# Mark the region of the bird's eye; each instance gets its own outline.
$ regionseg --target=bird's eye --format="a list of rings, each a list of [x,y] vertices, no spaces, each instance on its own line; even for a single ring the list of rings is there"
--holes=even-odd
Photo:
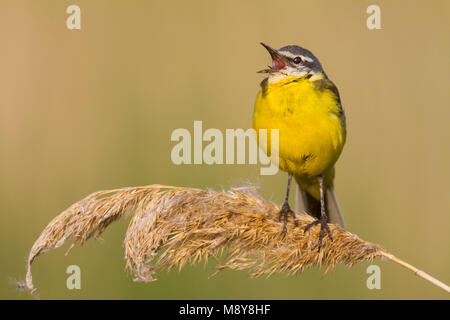
[[[295,57],[293,61],[295,64],[298,64],[302,62],[302,61],[301,57]]]

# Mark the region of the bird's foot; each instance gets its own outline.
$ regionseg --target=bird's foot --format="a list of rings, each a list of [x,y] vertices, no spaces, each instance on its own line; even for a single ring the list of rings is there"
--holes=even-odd
[[[278,221],[281,222],[281,218],[283,217],[283,228],[282,235],[285,235],[287,231],[287,227],[288,217],[290,215],[293,217],[295,226],[298,226],[298,222],[296,219],[295,213],[294,212],[290,207],[288,201],[284,202],[278,216]]]
[[[327,222],[327,217],[326,215],[322,215],[322,217],[320,219],[313,222],[309,224],[304,228],[304,232],[306,232],[312,227],[318,224],[322,225],[321,226],[319,237],[318,246],[318,251],[319,253],[322,245],[322,241],[324,237],[324,229],[331,240],[333,240],[332,235]]]

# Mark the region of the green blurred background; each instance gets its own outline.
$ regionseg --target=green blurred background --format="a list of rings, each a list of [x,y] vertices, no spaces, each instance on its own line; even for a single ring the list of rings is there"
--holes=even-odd
[[[203,120],[203,128],[250,128],[254,101],[262,76],[256,73],[270,62],[268,54],[258,43],[263,41],[275,47],[296,44],[309,48],[318,56],[329,76],[338,86],[348,119],[348,141],[337,166],[336,189],[349,229],[364,239],[381,244],[395,254],[449,284],[450,248],[449,236],[450,216],[449,186],[450,48],[450,1],[376,1],[381,8],[382,30],[368,30],[366,8],[375,1],[231,1],[59,1],[2,1],[0,5],[0,236],[0,299],[30,299],[30,294],[16,290],[14,282],[24,280],[26,259],[33,243],[50,220],[74,202],[96,190],[158,183],[172,185],[220,189],[251,182],[260,185],[263,196],[278,203],[282,201],[287,176],[282,171],[275,176],[260,176],[257,165],[173,165],[170,159],[170,133],[177,128],[192,129],[194,120]],[[110,225],[100,242],[91,241],[64,256],[67,245],[38,258],[33,266],[34,280],[42,299],[183,299],[332,299],[448,298],[448,294],[389,261],[375,261],[381,268],[381,290],[367,290],[366,283],[368,262],[350,268],[339,266],[324,277],[322,269],[311,269],[295,276],[275,275],[267,279],[249,279],[247,272],[225,271],[208,280],[215,264],[188,266],[181,271],[161,272],[154,284],[134,283],[124,269],[125,263],[122,243],[128,222],[123,220]],[[74,2],[81,7],[82,29],[71,31],[66,28],[66,7]],[[82,290],[66,289],[66,267],[72,264],[81,266]]]

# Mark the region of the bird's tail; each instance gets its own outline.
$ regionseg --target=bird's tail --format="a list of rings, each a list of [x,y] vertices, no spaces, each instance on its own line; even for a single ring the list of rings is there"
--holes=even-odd
[[[297,183],[296,194],[296,212],[305,212],[319,219],[321,214],[321,210],[320,201],[317,200],[308,193],[300,188],[300,187]],[[337,224],[345,228],[345,224],[343,216],[338,205],[333,186],[329,186],[326,190],[325,195],[325,202],[327,211],[328,221],[330,223]]]

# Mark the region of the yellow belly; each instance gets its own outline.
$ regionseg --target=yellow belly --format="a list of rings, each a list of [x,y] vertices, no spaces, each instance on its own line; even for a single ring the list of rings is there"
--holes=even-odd
[[[259,92],[255,105],[253,120],[253,126],[256,131],[260,129],[279,129],[279,168],[295,175],[302,176],[306,179],[320,175],[333,166],[337,160],[344,146],[346,135],[344,124],[340,115],[341,111],[336,97],[330,90],[317,90],[312,82],[307,79],[295,81],[291,78],[273,84],[268,83],[266,89]],[[265,153],[270,154],[270,144]]]

